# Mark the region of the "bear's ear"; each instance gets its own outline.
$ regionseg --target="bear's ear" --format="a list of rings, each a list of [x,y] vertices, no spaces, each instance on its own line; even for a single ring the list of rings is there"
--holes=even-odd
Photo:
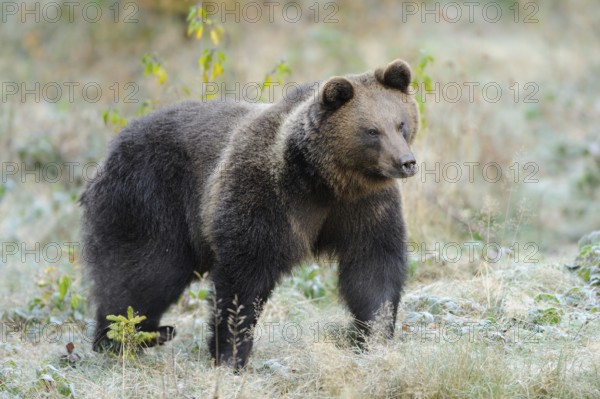
[[[405,61],[398,59],[386,65],[385,69],[380,68],[375,71],[375,78],[382,84],[389,87],[401,90],[403,92],[408,94],[408,89],[411,82],[411,73],[409,65]]]
[[[354,97],[354,88],[351,82],[347,79],[343,77],[334,77],[326,81],[320,96],[321,103],[328,108],[334,110],[340,107]]]

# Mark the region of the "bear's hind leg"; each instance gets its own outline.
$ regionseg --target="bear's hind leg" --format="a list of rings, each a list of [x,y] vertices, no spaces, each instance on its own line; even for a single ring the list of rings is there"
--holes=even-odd
[[[160,335],[156,342],[149,342],[145,346],[152,346],[163,343],[173,338],[175,334],[174,328],[170,326],[160,326],[161,317],[171,304],[177,301],[184,290],[194,278],[194,266],[193,255],[182,253],[178,255],[171,253],[171,257],[157,256],[155,247],[155,251],[149,250],[142,260],[104,264],[105,270],[112,266],[112,271],[99,273],[95,268],[94,289],[94,298],[97,306],[96,317],[96,328],[93,345],[94,351],[113,350],[120,347],[109,340],[106,336],[110,322],[105,317],[109,315],[127,315],[127,307],[131,306],[136,314],[147,316],[139,325],[139,331],[158,332]],[[128,259],[127,256],[105,257],[105,259]],[[120,266],[114,268],[115,263]]]

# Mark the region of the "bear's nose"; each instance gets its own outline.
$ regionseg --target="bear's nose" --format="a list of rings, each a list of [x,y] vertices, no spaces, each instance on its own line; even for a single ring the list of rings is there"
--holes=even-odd
[[[411,154],[404,155],[397,159],[397,169],[399,172],[401,177],[410,177],[416,174],[416,161],[415,157]]]
[[[415,157],[411,154],[407,155],[405,155],[401,156],[398,163],[405,169],[411,170],[416,164],[416,160]]]

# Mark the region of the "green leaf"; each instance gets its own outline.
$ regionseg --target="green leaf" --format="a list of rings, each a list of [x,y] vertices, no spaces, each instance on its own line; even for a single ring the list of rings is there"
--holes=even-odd
[[[546,293],[541,293],[539,294],[534,297],[535,301],[549,301],[557,303],[560,303],[560,300],[554,295]]]
[[[71,285],[71,280],[68,276],[64,275],[60,280],[59,287],[59,297],[61,301],[64,299]]]
[[[198,12],[198,8],[194,5],[192,5],[189,9],[188,16],[187,14],[186,21],[191,21],[197,16]]]
[[[559,309],[553,307],[549,308],[543,309],[538,309],[535,316],[534,321],[539,324],[548,325],[555,325],[560,323],[561,319],[561,315]]]
[[[77,309],[79,305],[84,298],[79,295],[75,294],[71,294],[71,306],[72,310],[73,310]]]

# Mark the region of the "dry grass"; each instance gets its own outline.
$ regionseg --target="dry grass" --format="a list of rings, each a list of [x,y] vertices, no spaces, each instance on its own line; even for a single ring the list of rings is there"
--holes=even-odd
[[[228,369],[212,367],[204,342],[205,307],[183,309],[181,304],[167,316],[167,322],[177,321],[180,335],[166,346],[150,350],[122,367],[120,360],[93,353],[81,339],[75,341],[83,360],[74,366],[61,369],[68,381],[75,385],[79,397],[240,397],[290,397],[465,398],[597,397],[599,390],[600,353],[598,343],[600,324],[596,315],[583,310],[582,306],[561,306],[562,318],[560,323],[536,329],[526,322],[530,308],[541,305],[534,298],[539,293],[562,294],[582,284],[566,271],[550,266],[528,267],[506,264],[483,276],[455,280],[451,279],[410,286],[405,295],[396,338],[390,342],[372,342],[368,351],[359,353],[334,334],[328,334],[325,322],[344,327],[350,320],[336,302],[319,302],[303,300],[288,283],[278,289],[261,320],[261,332],[247,371],[237,376]],[[42,342],[35,345],[11,339],[0,351],[14,360],[23,374],[9,382],[18,392],[45,396],[47,392],[31,390],[35,369],[49,363],[56,364],[61,351],[59,345]],[[431,312],[435,321],[423,324],[401,324],[409,312]],[[490,299],[497,307],[495,323],[485,324]],[[433,308],[440,298],[455,304],[451,307]],[[490,285],[489,296],[481,288]],[[455,330],[459,324],[464,331]]]
[[[597,314],[599,294],[561,266],[575,257],[574,239],[599,226],[600,205],[592,194],[579,192],[576,182],[594,165],[600,119],[598,31],[600,12],[582,0],[557,4],[540,2],[537,25],[503,21],[490,25],[478,17],[474,23],[421,23],[419,15],[402,22],[401,8],[393,0],[376,3],[341,2],[337,24],[290,23],[226,24],[227,81],[258,81],[283,57],[294,71],[289,80],[301,82],[378,67],[399,56],[417,65],[422,47],[436,58],[425,72],[439,84],[498,82],[504,93],[499,103],[486,102],[479,90],[471,103],[465,90],[459,102],[429,100],[426,104],[428,126],[415,143],[415,154],[428,170],[454,162],[462,166],[463,177],[457,182],[422,175],[402,183],[405,213],[411,240],[431,248],[448,243],[474,241],[521,249],[519,262],[505,255],[500,262],[485,262],[478,253],[471,262],[464,255],[456,262],[413,256],[413,270],[399,313],[396,339],[387,343],[373,342],[367,352],[359,353],[339,337],[350,320],[334,292],[335,267],[319,271],[327,292],[321,300],[307,299],[291,279],[278,289],[261,318],[262,335],[255,345],[248,370],[237,376],[227,369],[212,368],[205,342],[207,305],[185,296],[166,316],[164,324],[177,324],[179,335],[168,345],[148,351],[131,363],[93,353],[83,335],[64,335],[54,342],[12,332],[16,309],[29,316],[28,303],[37,296],[50,303],[57,275],[74,277],[73,293],[87,294],[80,277],[80,259],[70,263],[65,255],[58,263],[11,254],[0,265],[0,315],[3,319],[0,343],[0,397],[62,397],[57,389],[61,379],[75,388],[75,397],[112,398],[210,397],[479,398],[600,398],[600,324]],[[9,101],[0,106],[0,157],[4,163],[98,162],[114,132],[102,125],[101,112],[113,104],[109,89],[111,83],[139,82],[138,100],[160,99],[160,105],[183,99],[177,83],[199,84],[197,43],[183,37],[184,25],[174,17],[141,9],[140,24],[21,24],[12,19],[1,27],[6,55],[0,59],[0,73],[12,82],[99,82],[106,92],[98,103]],[[0,191],[0,231],[2,243],[17,242],[31,248],[36,244],[78,242],[78,211],[75,200],[82,187],[82,180],[55,183],[15,180],[4,175]],[[164,87],[142,76],[139,61],[144,53],[156,51],[165,60],[170,79]],[[475,180],[469,181],[463,162],[498,163],[505,177],[497,183],[486,182],[477,168]],[[538,164],[537,183],[525,183],[526,169],[515,184],[510,166],[517,162]],[[513,83],[537,85],[536,103],[514,102]],[[58,360],[70,339],[83,359],[73,367],[62,366]],[[56,366],[55,383],[42,384],[35,370]],[[536,244],[536,263],[524,261],[526,243]],[[138,104],[119,104],[124,114],[133,115]],[[66,317],[67,311],[55,312],[44,308],[40,316]],[[290,334],[301,331],[299,339],[284,339],[282,328]],[[78,315],[88,321],[90,311]]]

